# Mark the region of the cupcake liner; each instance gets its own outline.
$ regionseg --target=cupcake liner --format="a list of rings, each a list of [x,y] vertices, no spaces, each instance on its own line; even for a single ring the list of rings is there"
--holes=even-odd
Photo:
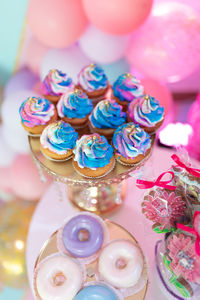
[[[137,293],[143,289],[146,284],[148,278],[147,273],[147,264],[145,259],[143,255],[143,267],[141,275],[137,283],[134,285],[128,288],[119,288],[115,287],[115,289],[119,290],[123,297],[128,297],[133,295]],[[96,270],[96,280],[101,281],[112,286],[110,283],[106,283],[108,282],[103,278],[101,276],[98,270],[98,265],[97,263]],[[105,246],[106,246],[110,244],[115,241],[119,241],[122,239],[116,239],[111,241]],[[142,254],[143,254],[141,250],[135,241],[132,241],[132,243],[136,245],[140,250]]]
[[[118,300],[124,300],[124,297],[120,291],[121,290],[119,290],[115,288],[111,285],[103,281],[94,281],[96,282],[92,282],[86,283],[83,287],[83,288],[86,287],[94,285],[100,285],[108,287],[116,294]]]
[[[94,179],[98,179],[103,177],[107,175],[114,169],[115,165],[115,161],[114,159],[113,164],[111,167],[106,173],[102,175],[97,177],[87,176],[84,174],[83,174],[76,169],[74,165],[75,164],[72,164],[74,168],[75,171],[80,175],[86,178]]]
[[[151,145],[150,153],[144,157],[141,161],[133,164],[129,164],[122,162],[119,158],[115,156],[115,158],[117,161],[118,162],[123,165],[126,166],[130,166],[134,167],[135,166],[140,166],[138,165],[142,164],[147,160],[148,160],[151,155],[152,150],[152,146]]]
[[[60,160],[62,159],[54,159],[48,156],[41,150],[42,154],[48,159],[55,162],[63,162],[68,160],[72,158],[73,154],[72,154],[68,157],[64,159]]]
[[[35,137],[40,137],[42,133],[38,134],[34,134],[27,131],[25,131],[28,136]]]
[[[108,243],[109,239],[109,232],[107,227],[103,220],[103,219],[98,216],[88,212],[81,212],[71,217],[69,217],[65,219],[64,223],[60,229],[58,230],[57,237],[57,247],[59,251],[60,252],[66,254],[73,257],[70,253],[66,250],[62,241],[62,235],[64,227],[68,221],[72,218],[82,214],[85,215],[92,216],[92,217],[97,219],[98,222],[102,225],[104,233],[104,237],[103,244],[101,248],[105,246]],[[99,249],[96,253],[91,256],[83,258],[75,257],[78,260],[85,265],[90,263],[96,260],[98,257],[100,253],[101,249]]]
[[[74,125],[70,125],[75,129],[82,129],[88,126],[88,121],[84,124],[79,126]]]
[[[34,268],[33,281],[33,289],[35,297],[39,300],[43,300],[40,296],[37,290],[36,280],[38,271],[41,267],[44,262],[53,257],[55,257],[59,255],[57,254],[64,256],[62,257],[68,256],[68,255],[61,253],[57,252],[55,253],[50,255],[46,257],[38,263],[35,269]],[[82,285],[84,285],[84,283],[86,280],[86,270],[84,264],[83,264],[78,260],[70,256],[71,259],[77,262],[80,266],[82,270]]]

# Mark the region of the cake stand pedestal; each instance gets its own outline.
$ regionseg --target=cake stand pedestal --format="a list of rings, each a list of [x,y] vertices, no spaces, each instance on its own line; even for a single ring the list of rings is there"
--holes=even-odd
[[[43,155],[40,149],[40,138],[29,136],[29,142],[33,158],[42,177],[43,175],[43,170],[53,177],[55,182],[61,182],[66,184],[66,190],[68,194],[68,198],[72,204],[82,210],[89,211],[100,215],[107,214],[112,212],[121,206],[125,197],[126,189],[126,179],[135,174],[148,159],[150,155],[143,160],[140,164],[133,166],[125,166],[117,162],[111,172],[102,178],[86,178],[78,174],[73,167],[73,160],[71,159],[60,162],[50,160]]]

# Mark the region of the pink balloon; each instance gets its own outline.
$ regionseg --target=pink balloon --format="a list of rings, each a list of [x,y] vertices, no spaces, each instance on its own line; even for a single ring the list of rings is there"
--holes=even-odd
[[[11,167],[11,173],[10,178],[12,187],[15,194],[17,196],[23,199],[30,200],[30,201],[39,200],[49,185],[50,181],[50,180],[45,173],[45,177],[49,179],[45,182],[41,182],[38,170],[37,169],[30,156],[28,155],[19,155],[15,160]]]
[[[41,43],[34,37],[32,37],[29,42],[26,51],[26,57],[25,59],[26,63],[29,67],[35,74],[39,74],[40,66],[41,62],[43,59],[43,58],[49,49],[50,48]]]
[[[31,0],[28,9],[28,21],[32,31],[37,39],[41,42],[47,46],[52,47],[61,48],[66,47],[74,43],[79,37],[83,32],[86,27],[87,23],[87,19],[81,4],[81,0],[42,0]]]
[[[11,183],[11,167],[2,167],[4,168],[0,168],[0,189],[3,190],[9,191],[12,190]]]
[[[88,17],[92,24],[93,24],[98,28],[107,33],[113,34],[117,34],[121,35],[129,33],[142,24],[149,14],[152,6],[153,0],[82,0],[85,11]]]
[[[165,115],[166,115],[172,111],[173,105],[173,100],[172,95],[169,89],[163,84],[158,81],[154,80],[150,78],[143,78],[145,79],[141,79],[141,82],[144,87],[145,91],[145,93],[149,94],[157,99],[160,103],[165,109]]]
[[[151,15],[147,21],[138,31],[133,34],[130,44],[127,50],[127,59],[132,65],[147,76],[158,80],[162,80],[172,82],[177,81],[191,74],[200,65],[200,16],[196,10],[192,6],[175,1],[171,2],[162,2],[155,5]]]

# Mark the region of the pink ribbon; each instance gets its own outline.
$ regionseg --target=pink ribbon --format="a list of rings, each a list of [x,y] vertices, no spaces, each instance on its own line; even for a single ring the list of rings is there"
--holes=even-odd
[[[175,163],[182,168],[183,168],[189,173],[194,176],[199,177],[200,177],[200,169],[197,169],[186,166],[180,159],[176,154],[174,154],[170,157],[175,161],[173,162],[177,162]]]
[[[175,190],[176,188],[176,186],[170,185],[169,184],[174,178],[174,173],[172,171],[168,171],[159,175],[157,179],[154,181],[150,181],[137,179],[136,183],[138,188],[143,189],[147,189],[151,188],[155,186],[162,187],[171,190]],[[165,174],[170,174],[171,176],[172,177],[168,180],[161,180],[162,178]]]
[[[189,227],[179,223],[177,223],[177,228],[178,228],[182,230],[190,233],[196,236],[195,246],[195,250],[198,256],[200,256],[200,234],[198,230],[198,223],[200,227],[200,211],[195,211],[193,219],[193,228]]]

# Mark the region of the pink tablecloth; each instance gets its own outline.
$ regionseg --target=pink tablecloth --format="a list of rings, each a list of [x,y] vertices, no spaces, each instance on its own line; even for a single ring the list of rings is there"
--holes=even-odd
[[[154,260],[154,249],[156,241],[163,238],[163,236],[153,232],[151,228],[152,223],[146,219],[141,212],[141,204],[143,197],[144,190],[138,189],[135,185],[135,177],[128,179],[127,195],[123,207],[116,213],[109,218],[123,226],[133,234],[140,244],[147,259],[149,270],[149,286],[145,300],[167,300],[172,299],[165,292],[161,285],[155,269]],[[49,188],[44,196],[40,201],[35,212],[30,226],[27,244],[27,262],[28,274],[31,286],[32,286],[33,269],[36,258],[45,240],[62,224],[66,216],[75,214],[77,211],[68,201],[66,193],[66,186],[62,184],[59,184],[63,202],[59,201],[58,190],[54,184]],[[145,166],[145,173],[149,174],[152,178],[157,176],[162,172],[167,170],[172,163],[171,156],[172,152],[167,149],[156,147],[154,148],[152,156]]]

